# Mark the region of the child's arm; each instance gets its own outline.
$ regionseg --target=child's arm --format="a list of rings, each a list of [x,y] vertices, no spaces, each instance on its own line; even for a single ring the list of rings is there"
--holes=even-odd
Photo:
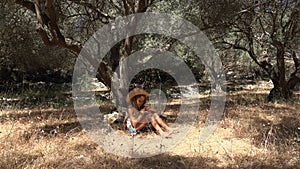
[[[136,120],[136,122],[142,123],[141,122],[144,115],[145,109],[144,108],[138,112],[140,113],[139,114]]]
[[[134,120],[133,111],[135,111],[131,108],[127,108],[129,109],[127,110],[131,124],[135,127],[136,123],[140,123],[141,119],[142,119],[144,112],[145,111],[140,111],[140,112],[137,118],[135,119]]]
[[[157,110],[150,107],[147,107],[147,111],[154,113],[157,113]]]
[[[133,126],[135,126],[134,120],[133,117],[133,110],[130,108],[127,109],[127,110],[129,118],[130,121]]]

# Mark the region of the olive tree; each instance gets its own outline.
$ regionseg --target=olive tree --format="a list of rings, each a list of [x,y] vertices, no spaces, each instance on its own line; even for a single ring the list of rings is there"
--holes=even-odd
[[[67,71],[71,70],[70,63],[75,61],[69,53],[59,48],[55,47],[50,48],[41,43],[41,40],[36,35],[34,30],[36,25],[34,16],[31,12],[26,10],[21,7],[17,7],[5,1],[1,1],[0,4],[1,11],[0,12],[0,33],[1,37],[0,42],[1,49],[0,56],[0,73],[1,83],[20,82],[28,80],[31,81],[46,81],[51,79],[55,81],[62,81],[62,77],[66,77]],[[56,74],[59,78],[55,79],[49,76]]]
[[[274,84],[274,88],[270,92],[268,99],[270,101],[277,99],[288,99],[292,96],[292,92],[295,87],[300,81],[299,53],[300,21],[300,0],[242,0],[244,1],[230,0],[222,1],[216,0],[204,1],[196,1],[190,6],[188,11],[197,11],[195,12],[187,12],[185,17],[197,24],[203,30],[207,33],[218,49],[227,50],[232,50],[241,51],[245,53],[264,71]]]
[[[247,52],[253,61],[266,72],[273,83],[274,87],[270,92],[268,99],[270,101],[281,98],[288,99],[292,96],[292,90],[295,88],[296,84],[300,82],[300,68],[298,54],[299,56],[299,43],[296,42],[300,35],[300,0],[294,0],[290,1],[282,0],[262,0],[260,1],[243,1],[241,4],[242,10],[234,16],[233,22],[230,26],[231,31],[227,35],[223,37],[221,42],[227,47]],[[294,70],[291,72],[288,71],[288,64],[294,64]],[[236,37],[232,40],[227,40],[231,37]]]

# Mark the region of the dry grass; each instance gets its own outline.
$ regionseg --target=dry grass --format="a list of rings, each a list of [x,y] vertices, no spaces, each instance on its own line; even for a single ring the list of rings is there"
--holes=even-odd
[[[0,156],[0,168],[300,168],[300,118],[299,114],[300,106],[299,102],[287,103],[283,104],[265,103],[264,100],[267,94],[267,90],[252,89],[235,92],[229,92],[227,97],[226,108],[224,115],[215,132],[205,143],[199,144],[198,137],[204,123],[209,105],[209,101],[206,97],[201,99],[201,108],[199,112],[199,122],[190,132],[183,142],[176,147],[171,152],[148,158],[134,159],[119,157],[106,153],[96,144],[91,141],[76,119],[76,115],[73,109],[69,107],[62,108],[44,108],[22,109],[15,108],[4,109],[0,111],[0,147],[1,151]]]

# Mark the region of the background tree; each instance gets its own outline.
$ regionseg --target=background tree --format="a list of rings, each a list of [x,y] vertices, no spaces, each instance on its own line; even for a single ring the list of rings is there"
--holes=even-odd
[[[35,24],[33,16],[30,12],[20,7],[15,7],[4,1],[0,1],[1,12],[0,10],[0,33],[1,37],[0,44],[1,48],[0,57],[0,74],[1,84],[15,83],[44,81],[45,82],[55,82],[59,83],[64,82],[70,82],[71,78],[68,75],[71,70],[71,66],[74,61],[74,57],[66,50],[56,47],[49,47],[44,45],[34,32]],[[60,61],[64,60],[64,62]]]
[[[150,0],[127,0],[117,1],[113,0],[101,1],[61,0],[63,1],[43,0],[15,0],[15,3],[24,7],[32,13],[38,26],[37,31],[45,44],[52,46],[59,46],[70,50],[77,54],[79,53],[85,41],[99,28],[103,25],[109,23],[119,16],[124,16],[140,12],[151,11],[167,12],[184,17],[204,31],[215,44],[222,54],[227,51],[231,51],[230,54],[237,56],[241,51],[246,54],[263,70],[272,81],[274,86],[269,95],[268,100],[273,100],[277,98],[289,99],[292,95],[292,91],[299,82],[299,0],[275,0],[246,1],[228,0],[224,1],[214,0],[210,0],[196,1],[192,0],[174,1],[166,0],[162,1]],[[102,61],[98,69],[100,79],[109,87],[111,86],[111,79],[112,73],[120,63],[126,57],[139,48],[139,37],[128,37],[113,47],[103,63]],[[183,49],[176,40],[158,37],[163,45],[159,45],[170,50],[174,50]],[[147,36],[148,40],[156,36]],[[232,54],[232,50],[237,51]],[[186,58],[191,58],[189,54]],[[126,84],[120,84],[121,87]],[[193,63],[192,59],[189,63]]]
[[[115,1],[111,0],[105,1],[91,1],[87,2],[78,0],[65,0],[61,1],[45,0],[15,0],[15,3],[21,5],[33,13],[36,17],[38,27],[37,31],[44,43],[50,46],[59,46],[70,50],[77,54],[81,51],[82,46],[87,39],[91,35],[104,24],[108,24],[118,16],[124,16],[135,13],[145,12],[149,6],[153,4],[154,0],[131,0]],[[110,57],[112,65],[119,65],[118,62],[124,57],[128,56],[132,49],[132,37],[129,37],[121,42],[111,50],[111,57]],[[99,68],[99,76],[109,88],[111,84],[111,75],[114,67],[104,62],[101,62]]]
[[[154,2],[154,0],[128,0],[116,1],[112,0],[102,1],[93,0],[88,2],[79,0],[65,0],[61,1],[45,0],[15,0],[14,2],[30,11],[35,15],[37,23],[37,32],[45,44],[49,46],[57,46],[68,49],[77,54],[79,54],[85,41],[98,29],[102,26],[111,22],[117,17],[137,13],[145,12]],[[127,38],[120,42],[112,48],[110,53],[105,60],[101,62],[98,68],[99,77],[106,86],[110,88],[111,86],[111,78],[114,71],[118,65],[122,65],[119,75],[117,83],[120,87],[118,91],[114,91],[116,96],[124,95],[128,90],[123,89],[126,85],[127,81],[121,79],[126,79],[126,69],[126,64],[121,64],[126,57],[130,55],[133,49],[133,41],[134,37],[127,36]],[[125,100],[116,99],[117,105]]]
[[[299,58],[297,58],[297,54],[299,51],[299,43],[295,45],[295,40],[299,38],[300,32],[299,22],[300,20],[300,1],[298,0],[289,1],[283,0],[275,1],[266,0],[262,1],[245,1],[241,3],[242,10],[233,18],[233,22],[230,26],[231,32],[223,37],[221,43],[225,44],[229,48],[240,50],[247,52],[251,59],[265,71],[266,71],[274,86],[268,97],[269,101],[280,98],[289,99],[296,84],[300,82],[300,76]],[[294,71],[290,73],[288,69],[288,65],[293,63],[290,62],[294,61]]]
[[[198,5],[189,6],[189,11],[198,11],[196,12],[187,12],[185,16],[188,19],[199,25],[202,30],[206,31],[211,40],[215,43],[216,47],[224,52],[232,49],[236,50],[234,55],[238,55],[238,50],[246,53],[262,70],[266,72],[268,77],[272,80],[274,87],[270,92],[268,99],[270,101],[277,99],[289,99],[292,95],[292,91],[300,81],[299,66],[299,44],[300,28],[299,24],[300,18],[300,0],[294,0],[289,1],[285,0],[272,0],[238,1],[234,0],[224,1],[219,1],[213,0],[209,1],[194,2]]]

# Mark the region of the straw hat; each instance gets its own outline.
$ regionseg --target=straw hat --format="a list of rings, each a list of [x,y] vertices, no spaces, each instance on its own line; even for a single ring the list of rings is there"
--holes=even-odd
[[[144,90],[143,89],[135,88],[129,92],[126,99],[129,104],[132,99],[133,98],[138,95],[143,95],[147,97],[151,95],[150,94]]]

